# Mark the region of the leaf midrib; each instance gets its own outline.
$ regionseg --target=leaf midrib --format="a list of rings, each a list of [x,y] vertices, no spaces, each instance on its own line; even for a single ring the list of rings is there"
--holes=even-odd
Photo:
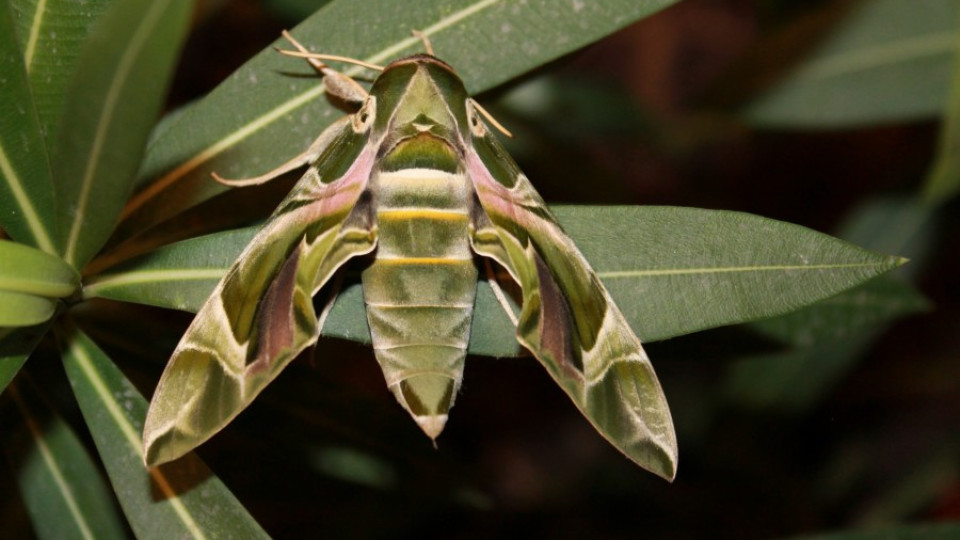
[[[47,253],[56,254],[56,249],[52,240],[37,213],[36,209],[33,205],[30,198],[24,190],[22,181],[11,163],[2,143],[0,141],[0,171],[7,180],[10,188],[27,221],[30,230],[39,248]]]
[[[596,272],[601,279],[615,279],[683,275],[725,273],[820,270],[883,267],[893,264],[904,264],[905,259],[873,263],[836,263],[785,265],[756,265],[741,267],[713,267],[607,271]],[[105,275],[93,279],[84,286],[84,294],[89,298],[97,297],[102,290],[117,286],[176,281],[195,281],[220,280],[227,271],[229,266],[200,268],[171,268],[160,270],[141,270]]]
[[[151,29],[163,15],[168,2],[151,2],[151,7],[134,33],[129,45],[125,48],[108,90],[98,122],[96,131],[81,183],[80,195],[77,202],[75,216],[69,232],[64,258],[72,264],[76,264],[76,249],[79,243],[80,233],[85,216],[93,183],[102,155],[106,136],[119,102],[119,94],[127,81],[135,64],[135,60],[147,42]]]
[[[886,261],[881,263],[835,263],[813,264],[779,265],[757,265],[738,267],[713,267],[658,269],[640,270],[606,271],[596,273],[601,278],[622,278],[656,276],[688,275],[697,274],[754,272],[784,271],[844,269],[865,267],[881,267],[888,266],[892,262]],[[905,263],[906,259],[899,259],[893,263]]]
[[[32,22],[24,53],[25,66],[28,74],[31,72],[33,59],[36,49],[36,45],[39,40],[39,33],[42,22],[46,13],[46,6],[47,0],[39,0],[36,6],[35,13]]]
[[[36,421],[19,394],[16,386],[9,386],[11,396],[24,418],[25,423],[36,443],[43,460],[61,493],[71,515],[79,528],[82,538],[93,539],[94,537],[74,494],[65,478],[61,469],[47,443],[46,438]]]

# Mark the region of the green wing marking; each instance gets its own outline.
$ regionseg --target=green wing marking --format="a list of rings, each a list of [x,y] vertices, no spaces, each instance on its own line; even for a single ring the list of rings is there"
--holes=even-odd
[[[377,243],[372,204],[364,194],[375,159],[375,148],[366,144],[366,136],[355,132],[348,122],[337,123],[335,135],[321,135],[331,141],[239,258],[198,313],[164,371],[153,398],[144,427],[144,462],[152,466],[176,459],[211,437],[233,419],[287,364],[319,337],[320,328],[312,297],[349,258],[372,251]]]
[[[474,211],[473,247],[479,254],[490,257],[506,268],[522,289],[522,306],[517,325],[517,339],[537,358],[599,432],[638,465],[669,480],[675,476],[677,459],[676,439],[669,409],[653,368],[636,336],[586,260],[550,214],[540,196],[501,146],[488,134],[473,139],[474,145],[466,149],[466,165],[480,204]]]

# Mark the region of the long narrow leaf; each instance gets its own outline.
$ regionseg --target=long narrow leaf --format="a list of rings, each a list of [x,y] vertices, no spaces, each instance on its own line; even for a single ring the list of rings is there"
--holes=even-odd
[[[454,3],[443,0],[417,1],[416,8],[391,0],[339,0],[326,6],[292,31],[299,40],[317,50],[359,58],[381,64],[415,52],[423,52],[423,44],[409,32],[419,30],[430,38],[438,55],[457,68],[471,93],[481,92],[606,35],[675,2],[671,0],[614,0],[603,2],[558,2],[547,0],[476,0]],[[150,184],[131,199],[119,237],[130,237],[224,190],[208,178],[212,170],[229,177],[251,176],[265,171],[301,152],[332,121],[343,114],[324,99],[324,89],[308,65],[267,49],[252,59],[179,120],[151,145],[141,181]],[[363,72],[352,67],[343,71],[354,76]],[[290,46],[278,39],[276,46]]]
[[[652,341],[718,326],[760,319],[786,313],[841,292],[898,267],[907,261],[898,257],[871,252],[847,242],[801,226],[738,212],[669,207],[610,207],[599,213],[579,206],[557,207],[555,214],[591,262],[641,338]]]
[[[16,17],[21,48],[42,132],[49,145],[54,140],[57,124],[62,113],[67,86],[73,73],[77,58],[90,29],[102,11],[110,4],[110,0],[86,0],[82,2],[75,0],[11,0],[10,4]]]
[[[40,324],[50,319],[56,311],[57,301],[49,298],[23,293],[0,290],[0,327],[22,327]]]
[[[797,127],[841,127],[940,116],[947,104],[960,27],[960,4],[952,0],[869,0],[857,3],[849,17],[800,64],[782,80],[756,99],[744,112],[748,119],[758,124]]]
[[[0,328],[0,394],[2,394],[7,386],[11,382],[41,339],[46,332],[49,324],[42,324],[34,327],[16,328]]]
[[[101,350],[77,329],[62,337],[65,367],[76,397],[127,518],[138,538],[259,538],[267,536],[216,476],[193,453],[164,467],[148,469],[144,466],[140,437],[148,403]]]
[[[11,291],[34,294],[49,297],[65,297],[74,293],[79,285],[79,275],[76,270],[57,257],[28,246],[0,239],[0,291]]]
[[[730,365],[722,384],[728,397],[738,403],[754,408],[796,414],[815,406],[855,365],[865,352],[894,320],[929,309],[929,301],[901,278],[918,272],[934,247],[925,239],[930,237],[931,207],[918,203],[915,198],[879,198],[864,203],[849,216],[838,233],[843,237],[874,249],[896,252],[911,256],[911,264],[892,275],[885,276],[795,312],[750,324],[751,329],[788,347],[785,351],[747,357]]]
[[[125,538],[123,521],[100,472],[80,441],[64,420],[46,405],[30,384],[10,387],[10,393],[22,420],[20,428],[14,432],[6,432],[1,440],[9,460],[15,466],[19,487],[38,536],[43,539],[81,538],[86,539]]]
[[[93,29],[77,62],[76,76],[71,83],[54,156],[54,179],[57,185],[59,211],[63,218],[60,224],[60,235],[64,259],[80,268],[103,244],[117,222],[122,207],[129,195],[151,128],[156,120],[189,19],[192,3],[176,0],[131,0],[113,3]]]
[[[55,253],[55,210],[49,159],[43,139],[25,67],[9,5],[4,1],[0,6],[0,225],[13,239],[51,253]]]
[[[802,227],[742,213],[670,207],[620,207],[554,206],[554,213],[589,260],[638,334],[647,341],[659,340],[717,326],[739,323],[785,313],[841,292],[901,265],[902,259],[873,253],[845,242]],[[252,228],[185,241],[165,248],[91,281],[84,291],[88,295],[196,311],[254,232]],[[512,325],[486,284],[482,282],[475,311],[475,332],[496,332],[486,340],[473,342],[471,353],[505,356],[515,350]],[[365,341],[369,339],[360,292],[355,285],[342,291],[324,329],[325,334]]]

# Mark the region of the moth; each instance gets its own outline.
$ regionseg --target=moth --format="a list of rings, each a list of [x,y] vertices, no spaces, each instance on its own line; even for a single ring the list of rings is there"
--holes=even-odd
[[[520,289],[520,312],[516,319],[516,339],[538,360],[600,434],[640,466],[671,481],[676,471],[677,445],[669,407],[641,343],[582,254],[552,216],[539,195],[487,126],[498,125],[469,95],[453,67],[429,53],[398,59],[383,67],[352,61],[379,71],[369,90],[323,62],[344,58],[310,53],[285,32],[298,51],[280,51],[306,58],[319,70],[328,93],[360,108],[329,126],[305,152],[275,170],[255,178],[222,182],[237,186],[257,184],[306,165],[305,173],[225,275],[196,316],[169,361],[150,404],[143,433],[144,462],[151,467],[180,457],[226,426],[294,358],[318,339],[323,319],[312,299],[348,260],[365,254],[373,259],[360,276],[374,351],[391,392],[429,438],[434,439],[442,432],[461,383],[478,279],[478,261],[489,260],[503,268]]]

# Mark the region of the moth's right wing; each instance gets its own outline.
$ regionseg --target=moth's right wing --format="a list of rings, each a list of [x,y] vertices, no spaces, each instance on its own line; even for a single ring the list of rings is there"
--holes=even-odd
[[[585,416],[603,436],[637,464],[669,480],[676,476],[677,446],[671,414],[653,367],[636,336],[589,263],[551,215],[539,194],[495,139],[488,134],[474,139],[465,160],[480,206],[475,208],[473,246],[477,253],[495,260],[508,270],[522,290],[522,307],[517,326],[517,340],[537,358]]]
[[[211,437],[231,421],[289,362],[318,338],[320,331],[312,297],[349,258],[372,251],[377,243],[373,204],[365,194],[375,157],[375,148],[345,120],[330,127],[337,130],[299,182],[236,261],[197,314],[168,363],[151,402],[143,431],[144,463],[152,466],[176,459]]]

